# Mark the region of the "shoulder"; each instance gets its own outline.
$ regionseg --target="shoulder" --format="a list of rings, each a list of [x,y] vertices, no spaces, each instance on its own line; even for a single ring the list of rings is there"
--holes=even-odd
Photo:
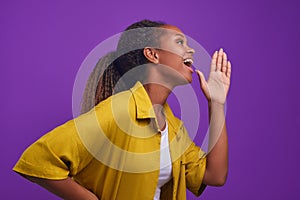
[[[101,102],[95,106],[95,110],[97,114],[103,114],[107,115],[111,113],[116,114],[121,114],[125,112],[128,112],[128,109],[132,109],[135,107],[135,103],[131,92],[129,91],[131,90],[127,90],[113,95]]]

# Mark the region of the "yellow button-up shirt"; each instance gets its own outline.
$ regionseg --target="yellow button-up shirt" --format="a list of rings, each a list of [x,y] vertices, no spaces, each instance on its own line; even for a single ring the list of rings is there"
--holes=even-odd
[[[111,200],[115,199],[126,200],[153,200],[158,181],[160,162],[160,142],[161,134],[150,99],[142,84],[138,82],[133,88],[127,91],[116,94],[98,104],[93,110],[69,121],[46,134],[29,147],[25,151],[13,169],[14,171],[31,176],[55,180],[66,179],[69,175],[77,182],[97,195],[100,200]],[[163,106],[168,125],[170,154],[172,161],[172,179],[161,189],[161,199],[177,199],[182,200],[186,199],[186,187],[198,197],[204,187],[201,187],[206,165],[205,153],[191,141],[181,120],[175,117],[167,104]]]

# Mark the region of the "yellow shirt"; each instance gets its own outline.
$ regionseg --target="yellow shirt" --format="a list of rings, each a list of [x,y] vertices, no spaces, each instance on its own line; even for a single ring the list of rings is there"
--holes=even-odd
[[[158,181],[160,163],[160,133],[150,99],[141,83],[137,82],[133,88],[127,91],[116,94],[98,104],[94,109],[52,130],[27,148],[12,170],[31,176],[55,180],[64,179],[70,176],[77,182],[97,195],[100,200],[111,200],[115,199],[126,200],[153,200]],[[166,103],[164,110],[168,124],[170,153],[172,161],[172,179],[161,189],[161,199],[186,199],[186,187],[198,197],[203,190],[202,181],[206,166],[206,160],[205,153],[191,141],[181,120],[175,117]]]

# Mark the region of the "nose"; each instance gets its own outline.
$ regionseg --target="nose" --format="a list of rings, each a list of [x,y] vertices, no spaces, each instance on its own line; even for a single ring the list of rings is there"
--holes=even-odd
[[[189,47],[188,46],[187,53],[188,53],[193,55],[195,52],[195,50],[193,48]]]

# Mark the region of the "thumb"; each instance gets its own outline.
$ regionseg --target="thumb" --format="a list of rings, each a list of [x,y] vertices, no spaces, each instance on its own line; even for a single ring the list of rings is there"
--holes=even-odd
[[[198,74],[200,82],[201,89],[204,94],[205,95],[207,99],[209,99],[209,95],[208,86],[205,78],[203,74],[203,73],[198,70],[196,70],[197,75]]]
[[[198,70],[196,70],[196,72],[198,75],[200,81],[201,87],[202,88],[206,87],[206,81],[204,76],[202,72]]]

